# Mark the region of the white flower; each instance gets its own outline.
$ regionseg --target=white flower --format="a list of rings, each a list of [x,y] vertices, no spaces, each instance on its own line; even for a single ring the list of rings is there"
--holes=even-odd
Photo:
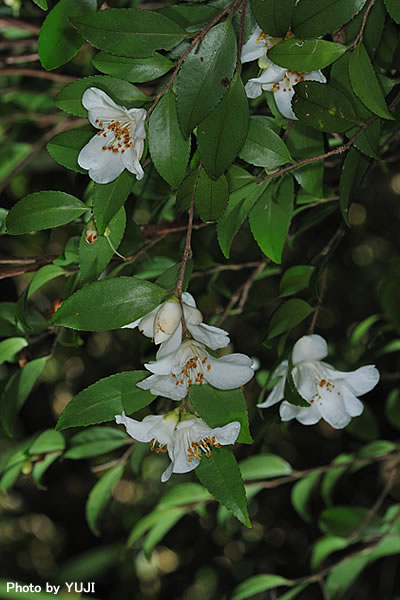
[[[190,385],[208,383],[219,389],[235,389],[247,383],[253,376],[252,360],[246,355],[237,353],[224,356],[216,359],[209,355],[203,344],[194,340],[186,340],[180,344],[177,350],[166,354],[162,345],[157,354],[157,360],[144,365],[153,374],[136,385],[142,389],[150,390],[153,394],[163,396],[178,401],[186,397]]]
[[[158,306],[145,316],[129,324],[124,326],[124,328],[133,328],[138,327],[141,333],[148,337],[152,338],[156,344],[163,343],[163,354],[167,354],[178,349],[182,340],[182,310],[177,298],[172,298]],[[227,332],[222,329],[202,323],[203,315],[196,307],[196,303],[190,293],[182,293],[182,304],[185,321],[187,328],[194,339],[205,344],[210,348],[214,350],[225,347],[229,344],[230,340]]]
[[[104,91],[93,87],[86,90],[82,98],[82,104],[88,111],[88,117],[91,124],[100,131],[84,146],[78,157],[78,164],[89,171],[89,175],[95,182],[103,184],[113,181],[126,169],[135,174],[137,179],[142,179],[144,174],[140,161],[143,151],[146,134],[144,125],[146,116],[146,110],[137,108],[128,109],[115,103]]]
[[[239,434],[240,424],[237,420],[222,427],[210,428],[205,421],[186,412],[179,414],[179,408],[163,416],[147,416],[141,422],[127,417],[124,412],[116,417],[116,422],[125,426],[127,433],[140,442],[152,442],[151,451],[168,453],[171,463],[167,469],[162,473],[161,481],[165,482],[169,479],[172,473],[185,473],[191,471],[197,467],[204,453],[207,457],[211,454],[212,447],[218,448],[222,445],[234,444]]]
[[[308,335],[299,339],[294,346],[292,356],[293,367],[292,376],[299,393],[310,403],[310,407],[298,407],[284,400],[280,407],[280,416],[283,421],[288,421],[295,418],[304,425],[311,425],[316,423],[322,418],[334,428],[339,429],[346,427],[349,423],[352,417],[359,416],[363,411],[365,405],[356,397],[368,392],[375,387],[379,380],[379,373],[374,365],[368,365],[351,372],[340,372],[321,360],[327,356],[327,343],[320,335]],[[273,377],[282,377],[275,386],[265,402],[257,405],[262,408],[269,407],[284,399],[285,382],[288,366],[288,361],[283,361],[273,373]]]
[[[326,79],[322,72],[318,70],[304,73],[299,73],[279,66],[275,64],[267,58],[267,50],[284,40],[281,38],[274,38],[265,33],[264,34],[258,26],[255,31],[243,47],[241,58],[242,63],[257,59],[262,72],[258,78],[249,79],[245,87],[246,93],[248,97],[253,99],[261,95],[262,91],[269,91],[273,92],[277,106],[282,115],[289,119],[297,119],[291,105],[291,101],[294,94],[294,86],[301,81],[310,80],[326,83]]]

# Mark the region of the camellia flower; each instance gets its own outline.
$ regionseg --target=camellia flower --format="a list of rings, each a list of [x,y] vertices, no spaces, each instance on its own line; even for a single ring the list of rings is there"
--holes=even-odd
[[[182,310],[177,297],[174,297],[159,305],[149,313],[143,317],[129,324],[124,326],[124,328],[134,328],[138,327],[141,333],[148,337],[152,338],[156,344],[163,343],[163,354],[167,354],[176,350],[180,346],[182,339]],[[196,304],[192,295],[186,292],[182,294],[182,304],[185,321],[187,328],[194,339],[203,343],[213,350],[225,347],[229,344],[230,340],[227,332],[222,329],[202,323],[203,318],[202,313],[196,308]]]
[[[154,394],[170,398],[177,401],[184,399],[191,385],[208,383],[219,389],[235,389],[246,383],[253,377],[254,371],[252,367],[253,362],[247,355],[236,353],[217,358],[213,358],[206,350],[203,344],[194,340],[186,340],[180,344],[178,349],[166,354],[162,345],[157,355],[157,360],[146,364],[145,367],[154,374],[136,385],[142,389],[149,390]]]
[[[344,372],[338,371],[328,364],[321,360],[327,356],[327,343],[320,335],[308,335],[299,339],[294,346],[292,356],[293,369],[292,376],[295,384],[302,397],[310,403],[310,407],[298,407],[284,400],[280,407],[280,416],[283,421],[294,419],[305,425],[311,425],[316,423],[322,418],[334,428],[339,429],[346,427],[349,423],[352,417],[358,416],[363,412],[364,406],[357,396],[367,393],[379,382],[379,373],[374,365],[368,365],[351,372]],[[280,378],[265,402],[257,405],[262,408],[270,407],[283,399],[286,376],[288,368],[288,361],[283,361],[271,376]]]
[[[78,164],[89,171],[89,175],[95,182],[103,184],[113,181],[126,169],[135,174],[137,179],[142,179],[144,174],[140,161],[143,151],[146,134],[144,125],[146,116],[146,110],[136,108],[128,109],[115,103],[105,92],[93,87],[86,90],[82,98],[82,104],[88,111],[88,117],[91,124],[100,130],[84,147],[80,152],[78,158]]]
[[[294,86],[301,81],[309,80],[326,83],[326,79],[320,70],[303,73],[296,72],[279,66],[275,64],[267,58],[266,51],[281,41],[285,38],[274,38],[264,33],[257,27],[255,31],[243,47],[241,58],[242,63],[257,59],[262,72],[258,78],[249,79],[245,87],[247,97],[254,98],[260,96],[263,90],[273,92],[277,107],[284,117],[291,119],[297,119],[291,105],[291,101],[294,94]]]
[[[139,442],[151,442],[151,450],[164,453],[168,452],[171,463],[167,469],[162,473],[161,481],[165,482],[170,478],[172,473],[185,473],[191,471],[197,467],[202,457],[202,452],[209,458],[213,447],[217,448],[223,445],[234,444],[240,432],[240,423],[236,421],[230,423],[222,427],[210,428],[204,420],[185,411],[181,413],[178,408],[171,412],[160,416],[147,416],[141,421],[137,421],[126,416],[124,412],[116,417],[116,423],[124,425],[128,434]]]

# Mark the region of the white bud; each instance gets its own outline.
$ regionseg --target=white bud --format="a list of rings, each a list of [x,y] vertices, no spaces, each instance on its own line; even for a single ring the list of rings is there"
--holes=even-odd
[[[183,303],[183,310],[186,323],[190,325],[199,325],[201,324],[203,320],[203,316],[201,312],[196,308]]]
[[[154,330],[155,316],[153,312],[152,310],[152,312],[145,316],[139,321],[138,328],[141,333],[147,337],[152,338],[153,338],[154,334]]]
[[[167,341],[177,328],[181,319],[182,313],[181,308],[178,302],[174,300],[163,303],[155,318],[154,325],[154,342],[157,344]]]

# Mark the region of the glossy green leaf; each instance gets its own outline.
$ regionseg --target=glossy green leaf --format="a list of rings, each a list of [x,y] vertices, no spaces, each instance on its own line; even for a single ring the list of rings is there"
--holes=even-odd
[[[240,461],[239,466],[243,480],[245,481],[250,481],[262,479],[268,479],[292,474],[292,467],[288,462],[279,456],[272,454],[258,454]]]
[[[320,155],[324,153],[324,140],[322,132],[316,130],[306,126],[300,121],[294,121],[289,131],[286,141],[287,146],[293,158],[300,161],[306,157],[308,158]],[[308,193],[322,197],[323,193],[323,182],[324,166],[323,161],[316,161],[313,163],[307,164],[300,168],[296,168],[293,172],[293,175],[301,187]]]
[[[15,361],[17,353],[21,350],[28,345],[28,341],[24,338],[20,337],[10,337],[10,338],[0,341],[0,364],[3,364],[5,362],[11,362]]]
[[[15,204],[10,211],[7,218],[7,225],[8,233],[15,235],[23,234],[27,233],[60,226],[68,223],[77,219],[89,209],[86,205],[77,198],[64,192],[54,191],[42,191],[27,195]]]
[[[190,150],[190,139],[186,139],[183,135],[179,125],[176,107],[176,100],[175,95],[172,91],[168,91],[160,100],[151,115],[149,121],[149,148],[153,163],[160,175],[174,188],[178,187],[182,181],[186,171]]]
[[[116,215],[127,199],[132,189],[134,180],[133,175],[125,169],[115,180],[107,184],[94,184],[92,200],[93,206],[93,211],[97,229],[99,234],[103,235],[111,220]]]
[[[42,484],[42,479],[44,475],[49,468],[56,460],[62,456],[62,451],[55,451],[41,457],[34,462],[32,471],[32,475],[33,479],[39,488],[44,489],[44,487]]]
[[[381,137],[381,120],[377,119],[364,129],[361,134],[354,142],[355,148],[372,159],[380,160],[380,155],[381,151],[380,147]],[[359,129],[357,128],[346,131],[346,136],[351,139]]]
[[[374,440],[362,448],[359,453],[359,457],[365,457],[369,458],[370,457],[381,456],[389,453],[395,450],[396,446],[393,442],[386,440]]]
[[[331,470],[324,474],[322,479],[321,486],[321,495],[326,505],[331,506],[333,503],[333,495],[334,489],[340,478],[349,470],[349,465],[354,455],[344,453],[339,455],[332,461],[332,465],[337,465],[337,467]],[[341,466],[344,462],[345,466]]]
[[[65,447],[65,441],[63,435],[53,429],[48,429],[40,434],[34,441],[29,448],[28,453],[31,456],[57,451],[63,450]]]
[[[284,37],[290,28],[292,12],[295,4],[295,0],[251,0],[251,5],[256,21],[262,30],[272,36],[277,37]]]
[[[197,134],[200,157],[209,176],[219,178],[231,164],[241,150],[247,136],[249,120],[249,109],[247,96],[240,76],[238,72],[234,75],[232,82],[222,100],[212,113],[203,121],[199,125]]]
[[[276,184],[269,185],[262,194],[252,209],[249,215],[249,221],[252,233],[254,237],[264,254],[274,262],[279,264],[281,262],[282,252],[285,244],[291,221],[293,209],[293,199],[294,189],[293,180],[290,176],[284,178]]]
[[[236,37],[231,23],[227,21],[214,26],[203,39],[200,46],[193,49],[186,58],[178,75],[176,88],[178,117],[183,132],[187,137],[195,126],[208,116],[225,94],[234,70],[236,59]]]
[[[116,415],[124,411],[128,414],[137,411],[151,403],[155,396],[148,391],[136,387],[136,383],[142,380],[148,375],[147,371],[135,371],[131,372],[122,372],[100,380],[78,393],[69,403],[61,414],[57,424],[57,431],[71,427],[91,425],[107,421],[114,421]]]
[[[92,12],[97,9],[97,4],[96,0],[60,0],[47,15],[40,30],[38,51],[42,66],[47,70],[52,70],[68,62],[79,50],[83,42],[81,35],[75,31],[70,22],[69,18],[74,16]]]
[[[230,196],[226,210],[222,218],[218,221],[217,230],[218,239],[220,247],[225,257],[229,258],[231,245],[234,237],[255,203],[264,190],[266,186],[265,184],[258,184],[252,182],[234,191]]]
[[[362,41],[366,48],[372,61],[375,56],[383,34],[385,22],[387,16],[383,0],[376,0],[371,7],[367,1],[362,10],[346,25],[346,42],[349,44],[355,41],[362,27],[363,27]],[[366,18],[366,23],[362,22]],[[367,10],[368,13],[366,17]]]
[[[167,6],[162,6],[158,12],[165,15],[178,23],[188,31],[192,32],[200,30],[205,27],[218,15],[220,11],[216,6],[202,5],[196,5],[192,2],[185,5],[172,4]]]
[[[363,555],[359,556],[356,556],[340,563],[336,566],[328,576],[326,580],[326,588],[330,596],[331,600],[335,600],[341,598],[343,594],[351,585],[367,565],[368,563],[368,555]]]
[[[341,174],[339,187],[340,207],[343,217],[346,223],[349,224],[348,214],[349,212],[350,204],[354,199],[369,165],[369,160],[355,148],[351,148],[345,158]]]
[[[124,465],[117,465],[105,473],[92,489],[89,495],[86,507],[86,517],[90,528],[94,535],[100,536],[99,521],[105,507],[111,498],[113,490],[121,478],[124,470]]]
[[[216,180],[210,178],[204,169],[201,169],[198,178],[195,193],[195,207],[200,217],[203,222],[215,220],[219,219],[223,214],[227,204],[229,192],[227,180],[225,176],[221,176]]]
[[[96,280],[100,276],[118,248],[124,234],[126,223],[126,218],[125,209],[122,207],[112,219],[107,227],[107,235],[99,235],[94,243],[89,243],[85,238],[85,229],[82,233],[79,246],[80,270],[82,278],[85,283]]]
[[[203,457],[195,471],[197,476],[204,487],[242,523],[247,527],[251,527],[250,519],[248,515],[246,495],[243,483],[238,465],[230,449],[222,447],[213,451],[210,457]]]
[[[204,419],[209,426],[213,428],[223,426],[233,421],[239,421],[241,425],[239,436],[237,441],[240,443],[252,443],[252,439],[249,428],[247,408],[242,389],[224,390],[217,389],[207,383],[202,385],[194,385],[190,387],[189,396],[192,403],[200,417]]]
[[[95,47],[115,55],[138,58],[151,56],[155,50],[163,49],[168,50],[174,47],[186,37],[186,33],[176,22],[161,14],[148,10],[142,10],[130,8],[124,9],[115,9],[111,8],[97,12],[93,15],[72,18],[71,22],[80,34]]]
[[[272,316],[268,326],[267,338],[268,340],[288,331],[297,325],[313,312],[313,307],[303,300],[295,298],[288,300],[279,306]]]
[[[299,480],[292,488],[291,497],[292,504],[296,511],[305,521],[310,523],[312,520],[312,514],[310,506],[312,494],[318,483],[320,477],[320,473],[313,473]]]
[[[400,23],[400,8],[399,4],[397,0],[384,0],[384,1],[387,11],[392,19],[398,24]]]
[[[81,150],[89,141],[94,135],[94,129],[90,126],[84,126],[84,127],[68,131],[62,132],[54,136],[48,143],[46,148],[51,157],[60,165],[73,171],[84,174],[88,172],[79,166],[77,162],[78,156]]]
[[[119,328],[143,316],[148,313],[161,303],[165,295],[165,290],[154,284],[132,277],[119,277],[91,283],[68,298],[64,302],[52,318],[52,324],[88,331],[101,331]]]
[[[388,110],[384,96],[374,68],[366,50],[362,43],[360,42],[351,54],[349,62],[349,73],[352,86],[355,93],[362,103],[375,114],[386,119],[393,120],[394,116]]]
[[[43,10],[47,10],[48,9],[48,5],[47,0],[33,0],[33,2]]]
[[[310,583],[305,583],[307,584],[301,584],[296,586],[285,593],[279,596],[279,600],[292,600],[298,596],[309,584]]]
[[[346,46],[329,41],[316,39],[307,41],[294,38],[285,41],[272,47],[267,54],[268,58],[274,63],[286,68],[299,72],[307,72],[322,69],[335,61],[347,50]]]
[[[199,484],[190,482],[176,485],[168,490],[161,498],[158,504],[158,507],[163,508],[168,507],[179,506],[188,504],[189,505],[196,503],[201,503],[210,500],[211,498],[210,494]]]
[[[308,38],[321,37],[338,29],[347,22],[351,20],[364,6],[366,0],[317,0],[301,0],[293,10],[292,19],[292,29],[295,35],[302,39]]]
[[[142,58],[135,58],[116,56],[103,52],[99,52],[92,60],[94,67],[105,74],[135,83],[141,83],[151,81],[167,73],[175,64],[164,56],[156,52],[153,56]]]
[[[341,537],[328,535],[321,538],[313,545],[311,564],[314,570],[318,568],[324,560],[334,552],[345,549],[349,543],[345,538]]]
[[[297,293],[307,288],[309,284],[310,278],[315,267],[308,265],[296,265],[286,270],[280,281],[280,296],[283,297],[289,296]]]
[[[253,576],[237,586],[234,591],[231,600],[245,600],[254,596],[255,595],[280,586],[288,586],[293,585],[291,581],[281,576],[277,575],[262,574]]]
[[[319,526],[322,531],[328,534],[341,537],[348,537],[357,531],[361,535],[378,534],[381,522],[379,517],[375,516],[367,521],[368,509],[363,507],[351,506],[335,506],[324,509],[321,514],[319,520]],[[364,527],[359,531],[360,525]]]
[[[64,458],[75,459],[82,459],[105,454],[126,444],[130,440],[125,433],[115,427],[99,426],[95,426],[81,431],[72,437],[69,442],[70,448],[64,453]]]
[[[245,142],[240,154],[240,158],[256,166],[260,166],[270,169],[272,169],[293,160],[286,145],[270,126],[270,122],[267,117],[259,116],[250,117],[248,134]]]
[[[295,87],[295,95],[292,101],[292,106],[296,116],[304,122],[304,124],[321,131],[332,132],[341,132],[353,127],[358,121],[352,104],[348,98],[330,85],[312,81],[299,82]]]
[[[399,430],[400,430],[400,392],[399,388],[394,388],[387,397],[385,405],[385,413],[386,417],[392,426]]]
[[[86,109],[82,106],[82,97],[84,93],[88,88],[93,87],[99,88],[108,94],[116,103],[129,108],[142,106],[147,100],[147,96],[140,91],[137,87],[126,81],[104,75],[95,75],[80,79],[64,87],[57,95],[54,101],[57,107],[66,112],[81,117],[87,118],[88,114]],[[97,131],[93,129],[93,136]]]
[[[65,276],[67,273],[63,268],[57,265],[51,264],[42,267],[35,273],[29,285],[27,294],[27,298],[28,298],[39,289],[48,282],[52,280],[61,276]]]
[[[177,508],[170,511],[162,511],[162,512],[156,524],[151,529],[147,535],[143,543],[143,551],[148,558],[154,548],[164,537],[173,526],[185,515],[186,511],[185,509],[177,509]]]

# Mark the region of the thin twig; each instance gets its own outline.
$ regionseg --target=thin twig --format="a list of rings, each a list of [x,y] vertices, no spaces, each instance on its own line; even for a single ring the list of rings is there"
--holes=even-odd
[[[18,55],[12,56],[5,58],[5,64],[14,64],[28,62],[34,62],[39,60],[39,54],[37,53],[30,53],[32,54],[24,55]]]
[[[179,232],[187,230],[187,225],[176,225],[172,223],[171,225],[166,225],[146,224],[139,226],[145,237],[152,237],[167,234]],[[207,222],[203,222],[192,225],[192,229],[195,230],[201,229],[209,226],[215,223],[214,221],[209,221]]]
[[[129,457],[132,453],[135,447],[136,440],[127,440],[126,443],[131,445],[130,446],[121,457],[107,462],[103,464],[95,466],[91,468],[92,472],[99,472],[125,463]]]
[[[258,267],[260,263],[258,261],[254,262],[250,262],[239,264],[234,264],[218,265],[202,271],[197,271],[193,272],[191,277],[192,279],[207,276],[214,273],[228,271],[238,271],[243,269],[252,268]]]
[[[69,76],[56,73],[25,68],[17,69],[19,68],[7,68],[3,69],[0,69],[0,76],[16,75],[32,77],[52,80],[57,82],[66,83],[70,83],[76,81],[78,77]]]
[[[248,296],[251,287],[256,277],[265,267],[267,263],[264,259],[263,261],[259,262],[257,266],[246,280],[236,291],[232,296],[229,302],[224,311],[217,321],[215,326],[219,327],[223,323],[234,306],[239,302],[238,309],[238,313],[242,312],[243,308]]]
[[[38,35],[40,32],[40,27],[27,22],[22,21],[18,19],[15,19],[6,17],[2,17],[0,20],[0,27],[9,28],[14,28],[31,32]]]
[[[362,20],[362,24],[359,32],[356,38],[350,47],[350,50],[352,50],[357,46],[359,42],[361,42],[363,37],[364,31],[369,13],[373,6],[375,2],[375,0],[370,0],[370,1],[365,12]]]
[[[244,40],[245,28],[245,21],[247,4],[247,0],[243,0],[240,9],[241,13],[240,24],[240,28],[238,44],[237,55],[236,69],[237,71],[241,63],[241,57]]]

